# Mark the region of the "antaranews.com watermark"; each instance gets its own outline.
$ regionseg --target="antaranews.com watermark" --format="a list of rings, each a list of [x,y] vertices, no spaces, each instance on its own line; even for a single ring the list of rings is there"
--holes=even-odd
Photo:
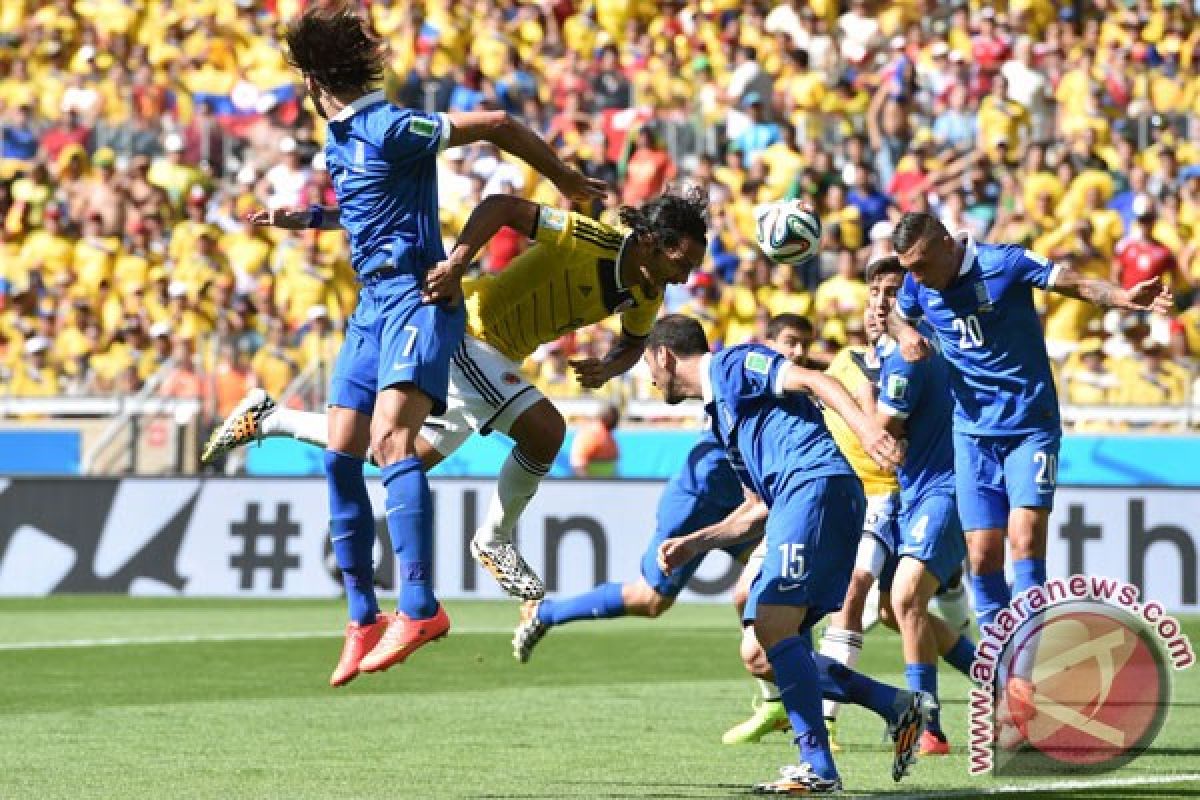
[[[971,774],[1048,774],[1105,772],[1127,764],[1150,746],[1163,724],[1170,704],[1171,674],[1194,665],[1195,654],[1179,623],[1156,602],[1141,603],[1139,587],[1113,578],[1076,575],[1027,590],[997,615],[993,623],[983,627],[971,673],[976,685],[969,694],[969,770]]]

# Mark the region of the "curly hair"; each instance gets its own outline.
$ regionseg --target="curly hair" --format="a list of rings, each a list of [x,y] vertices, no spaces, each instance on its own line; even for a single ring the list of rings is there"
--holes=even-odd
[[[674,248],[679,246],[683,238],[690,238],[707,246],[707,224],[706,220],[707,194],[700,186],[690,186],[678,192],[669,188],[663,195],[637,208],[626,206],[620,207],[619,216],[621,223],[630,228],[638,238],[664,248]]]
[[[384,71],[384,55],[382,43],[372,35],[366,21],[348,4],[336,3],[329,7],[312,6],[290,22],[284,35],[287,46],[289,63],[334,95],[364,93],[382,82]]]

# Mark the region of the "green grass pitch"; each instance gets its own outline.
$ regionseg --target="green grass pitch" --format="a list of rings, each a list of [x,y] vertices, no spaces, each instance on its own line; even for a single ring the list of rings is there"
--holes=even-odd
[[[756,689],[740,670],[734,612],[724,606],[682,606],[656,621],[632,620],[581,623],[551,632],[525,667],[511,659],[509,642],[518,607],[508,602],[448,602],[456,630],[389,673],[364,676],[340,691],[326,683],[340,650],[341,605],[339,601],[257,601],[57,597],[0,601],[0,798],[701,798],[745,796],[747,788],[796,758],[788,736],[776,733],[757,746],[727,747],[718,742],[723,729],[746,716]],[[844,711],[840,734],[847,749],[837,759],[849,794],[973,797],[1021,792],[1021,796],[1158,799],[1200,796],[1200,740],[1194,720],[1200,708],[1200,667],[1176,676],[1175,706],[1152,752],[1119,772],[1090,780],[1096,786],[1041,793],[1048,780],[1002,781],[967,776],[964,749],[967,682],[943,669],[943,699],[956,755],[920,762],[903,784],[892,784],[876,718],[858,708]],[[869,635],[862,665],[871,675],[896,683],[903,679],[897,638],[878,629]],[[1200,644],[1200,617],[1185,624],[1194,643]]]

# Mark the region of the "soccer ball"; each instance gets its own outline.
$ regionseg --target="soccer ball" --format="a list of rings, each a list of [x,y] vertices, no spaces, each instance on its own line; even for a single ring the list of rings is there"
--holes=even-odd
[[[762,251],[775,262],[796,265],[802,264],[817,255],[822,231],[821,219],[798,200],[785,200],[759,205],[754,209],[757,242]]]

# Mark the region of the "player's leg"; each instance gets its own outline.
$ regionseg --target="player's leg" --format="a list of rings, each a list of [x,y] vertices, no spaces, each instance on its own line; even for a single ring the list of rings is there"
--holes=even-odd
[[[965,534],[971,578],[971,586],[977,621],[981,629],[992,622],[997,614],[1011,602],[1011,594],[1004,570],[1005,554],[1005,529],[1007,525],[1009,507],[1004,485],[1003,465],[997,442],[991,437],[979,437],[954,432],[956,494],[959,514]]]
[[[951,579],[949,583],[941,588],[935,596],[936,609],[941,618],[951,631],[960,634],[969,634],[972,620],[972,611],[963,578],[965,572],[961,567]]]
[[[387,627],[387,615],[381,614],[374,588],[374,570],[372,551],[375,539],[375,521],[363,474],[364,460],[368,448],[371,416],[374,410],[378,352],[370,330],[373,319],[371,305],[363,305],[353,316],[331,380],[330,409],[327,418],[327,447],[324,458],[330,508],[330,534],[333,553],[342,578],[348,604],[349,618],[342,654],[330,680],[332,686],[340,686],[354,679],[359,673],[362,660],[377,644]]]
[[[830,621],[822,636],[820,653],[852,669],[857,666],[864,642],[863,635],[867,627],[864,616],[869,597],[896,546],[896,516],[898,509],[898,493],[868,496],[864,530],[857,549],[854,570],[842,609],[830,615]],[[833,750],[839,752],[836,721],[841,705],[834,700],[823,700],[823,710]]]
[[[753,613],[755,633],[770,661],[801,752],[801,760],[825,786],[839,782],[821,711],[821,695],[866,706],[887,719],[896,746],[892,777],[899,780],[911,762],[923,727],[923,696],[881,684],[813,651],[810,628],[826,611],[837,608],[846,594],[857,542],[844,534],[847,530],[862,530],[865,503],[860,482],[849,475],[811,480],[776,499],[767,522],[766,556],[747,607],[747,614]]]
[[[449,619],[435,597],[432,586],[433,530],[433,501],[418,452],[418,439],[428,415],[445,413],[450,361],[464,334],[464,309],[422,305],[403,281],[376,291],[384,311],[380,334],[379,394],[371,424],[371,450],[380,468],[386,495],[385,515],[396,556],[400,588],[396,613],[379,643],[361,663],[363,671],[382,671],[406,659],[417,648],[448,633]]]
[[[1012,552],[1014,581],[1013,596],[1019,595],[1032,587],[1044,585],[1046,580],[1046,555],[1048,520],[1052,508],[1057,479],[1057,467],[1061,436],[1056,431],[1042,431],[1018,437],[1004,459],[1005,483],[1011,510],[1008,517],[1008,537]]]
[[[552,627],[581,620],[614,618],[628,615],[656,617],[670,608],[674,600],[703,561],[702,555],[666,576],[657,563],[658,548],[666,539],[687,534],[721,521],[733,510],[709,502],[703,498],[684,491],[673,481],[668,483],[659,499],[655,533],[644,552],[640,579],[624,584],[610,582],[578,595],[562,598],[547,598],[526,603],[522,609],[522,619],[513,635],[514,657],[524,664],[529,658],[534,648]]]
[[[755,744],[770,732],[790,729],[790,722],[783,706],[770,664],[763,649],[758,641],[752,624],[743,624],[739,655],[747,672],[755,679],[761,694],[752,705],[752,713],[749,718],[733,726],[722,735],[722,744]],[[740,620],[745,620],[751,588],[761,569],[765,550],[765,540],[759,543],[749,555],[733,590],[733,604]]]

